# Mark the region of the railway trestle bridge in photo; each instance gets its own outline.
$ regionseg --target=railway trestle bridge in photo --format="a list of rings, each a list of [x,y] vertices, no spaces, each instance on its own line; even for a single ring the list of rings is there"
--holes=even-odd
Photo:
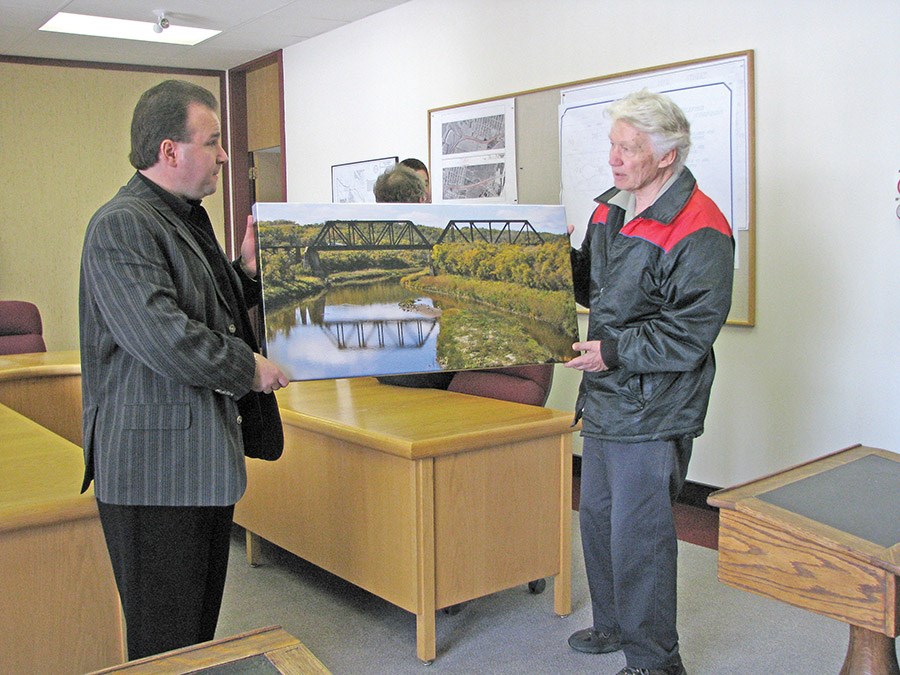
[[[456,242],[525,245],[539,245],[544,243],[544,237],[526,220],[503,220],[455,219],[449,221],[435,241],[431,241],[426,235],[424,229],[409,220],[330,220],[325,223],[312,242],[306,246],[283,244],[265,246],[264,249],[301,249],[305,256],[309,251],[322,252],[326,251],[431,250],[435,245],[447,242]]]

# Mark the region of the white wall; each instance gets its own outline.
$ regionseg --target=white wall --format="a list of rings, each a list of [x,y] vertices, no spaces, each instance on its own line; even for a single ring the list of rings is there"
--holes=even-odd
[[[93,213],[119,190],[135,172],[128,160],[130,144],[130,125],[134,107],[142,92],[166,78],[166,72],[63,65],[51,61],[36,63],[0,62],[0,202],[7,210],[0,227],[0,298],[34,302],[42,314],[44,340],[50,351],[79,349],[78,296],[80,261],[85,229]],[[224,203],[221,192],[203,201],[213,222],[222,223]],[[219,76],[177,75],[218,92]]]
[[[576,0],[416,0],[284,50],[289,201],[330,202],[330,165],[390,155],[427,157],[427,109],[610,74],[749,49],[755,50],[756,86],[757,325],[753,328],[726,327],[716,345],[719,367],[705,435],[697,441],[689,479],[716,486],[730,485],[857,443],[900,451],[900,264],[900,223],[895,214],[900,162],[900,80],[900,4],[895,0],[755,0],[681,0],[634,0],[628,3]],[[553,393],[556,408],[572,405],[575,391]]]

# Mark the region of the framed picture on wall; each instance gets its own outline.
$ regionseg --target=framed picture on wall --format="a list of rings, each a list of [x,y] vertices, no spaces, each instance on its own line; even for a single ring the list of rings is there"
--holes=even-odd
[[[386,170],[394,166],[398,161],[398,156],[394,156],[334,165],[332,167],[332,203],[375,203],[374,185],[377,178]]]
[[[516,179],[515,98],[430,111],[430,154],[432,165],[432,194],[434,202],[477,203],[516,203],[518,199]]]

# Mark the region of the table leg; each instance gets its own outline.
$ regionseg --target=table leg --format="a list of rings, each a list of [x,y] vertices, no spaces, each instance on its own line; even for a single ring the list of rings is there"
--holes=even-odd
[[[878,632],[856,626],[850,624],[850,637],[847,654],[840,675],[900,675],[900,668],[898,664],[895,647],[895,639]]]
[[[417,657],[426,665],[430,665],[436,657],[436,622],[435,611],[417,614],[416,623]]]
[[[259,557],[260,537],[249,530],[246,530],[246,553],[249,566],[255,567],[259,565]]]
[[[571,530],[572,522],[572,434],[562,434],[560,442],[560,457],[561,475],[560,494],[561,498],[560,511],[560,532],[559,549],[560,571],[554,582],[554,612],[561,617],[568,616],[572,612],[571,595],[571,572],[572,544]]]
[[[417,606],[416,623],[417,657],[427,665],[432,663],[436,657],[436,590],[434,504],[434,463],[432,458],[416,460],[416,464],[417,556]]]

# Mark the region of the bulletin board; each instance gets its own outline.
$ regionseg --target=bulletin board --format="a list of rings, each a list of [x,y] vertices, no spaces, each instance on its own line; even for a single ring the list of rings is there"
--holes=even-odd
[[[607,163],[608,143],[603,107],[630,92],[643,88],[667,94],[683,109],[692,126],[692,147],[686,164],[697,178],[699,187],[717,203],[731,225],[736,245],[734,284],[729,325],[755,326],[755,152],[753,52],[749,50],[598,77],[429,110],[429,134],[434,113],[504,99],[515,100],[516,178],[519,204],[565,204],[569,221],[576,229],[571,241],[579,246],[596,196],[613,186]]]

